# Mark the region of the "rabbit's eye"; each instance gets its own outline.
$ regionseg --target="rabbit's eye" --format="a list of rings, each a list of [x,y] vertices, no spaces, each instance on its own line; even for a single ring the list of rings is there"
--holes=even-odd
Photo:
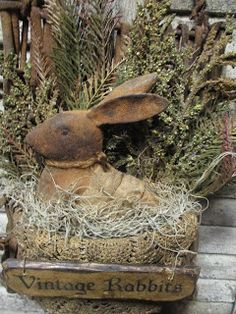
[[[61,129],[61,134],[64,136],[68,135],[69,131],[69,129],[65,127]]]

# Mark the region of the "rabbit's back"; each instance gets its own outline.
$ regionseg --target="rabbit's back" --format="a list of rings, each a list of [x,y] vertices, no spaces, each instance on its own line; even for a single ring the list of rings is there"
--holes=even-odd
[[[129,201],[140,201],[144,203],[153,204],[157,203],[158,199],[153,193],[148,190],[145,182],[133,176],[119,171],[110,165],[109,166],[108,171],[104,171],[104,170],[100,165],[96,165],[96,166],[92,168],[92,174],[88,188],[83,195],[89,195],[91,196],[96,195],[102,198],[113,198],[118,200],[121,199]]]

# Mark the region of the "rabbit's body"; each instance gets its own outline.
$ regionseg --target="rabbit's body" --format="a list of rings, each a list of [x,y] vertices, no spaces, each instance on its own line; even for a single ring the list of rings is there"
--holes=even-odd
[[[148,190],[144,181],[140,180],[133,176],[120,172],[110,165],[107,165],[106,169],[98,163],[96,163],[84,169],[76,167],[72,168],[64,169],[50,166],[45,168],[42,174],[39,182],[38,191],[41,196],[43,196],[44,200],[54,200],[58,199],[63,191],[68,191],[84,196],[88,196],[90,201],[99,202],[108,200],[112,198],[125,199],[139,201],[149,204],[153,204],[158,202],[158,197]]]
[[[39,183],[39,192],[43,199],[48,200],[54,200],[58,198],[60,190],[70,190],[80,195],[86,196],[93,196],[95,201],[99,199],[107,199],[110,197],[128,199],[134,198],[143,202],[149,203],[158,202],[157,196],[147,190],[144,182],[132,176],[120,172],[108,164],[102,167],[102,151],[103,137],[100,126],[107,124],[125,123],[138,121],[146,119],[158,114],[164,110],[167,106],[167,100],[155,94],[145,94],[156,81],[156,75],[150,74],[129,81],[123,84],[112,91],[101,104],[89,110],[77,110],[60,113],[42,123],[29,133],[26,138],[26,142],[37,152],[45,157],[47,166],[43,171]]]

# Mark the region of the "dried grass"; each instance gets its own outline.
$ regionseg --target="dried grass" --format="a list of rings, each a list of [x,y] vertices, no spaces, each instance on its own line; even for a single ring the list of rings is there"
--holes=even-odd
[[[98,238],[102,239],[119,238],[134,236],[149,232],[162,232],[164,226],[171,226],[166,230],[172,230],[172,234],[165,234],[169,237],[176,237],[184,230],[179,231],[179,224],[182,215],[190,212],[200,216],[203,209],[201,203],[183,186],[173,186],[161,183],[153,184],[149,184],[149,189],[157,195],[160,202],[155,207],[144,204],[134,200],[108,198],[108,202],[99,202],[95,204],[92,196],[86,197],[73,194],[68,191],[60,191],[62,197],[57,202],[46,203],[40,200],[37,196],[36,189],[37,181],[34,179],[23,184],[19,181],[5,181],[3,193],[14,201],[15,205],[23,212],[16,228],[31,232],[36,229],[43,232],[47,231],[50,235],[59,234],[67,238],[72,236],[76,236],[80,238]]]

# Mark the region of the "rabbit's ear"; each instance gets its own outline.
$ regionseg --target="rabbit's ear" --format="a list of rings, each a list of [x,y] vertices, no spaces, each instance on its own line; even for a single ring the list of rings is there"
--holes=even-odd
[[[105,124],[112,124],[134,122],[146,119],[158,114],[164,110],[168,106],[168,101],[164,98],[154,94],[138,94],[136,95],[129,95],[121,97],[116,98],[101,104],[96,107],[92,108],[88,113],[88,117],[94,121],[97,126]]]
[[[156,73],[150,73],[152,74],[148,74],[141,76],[135,78],[127,81],[115,88],[106,96],[102,102],[103,103],[109,100],[114,99],[118,97],[134,94],[138,94],[145,93],[149,92],[157,80],[157,76]]]

